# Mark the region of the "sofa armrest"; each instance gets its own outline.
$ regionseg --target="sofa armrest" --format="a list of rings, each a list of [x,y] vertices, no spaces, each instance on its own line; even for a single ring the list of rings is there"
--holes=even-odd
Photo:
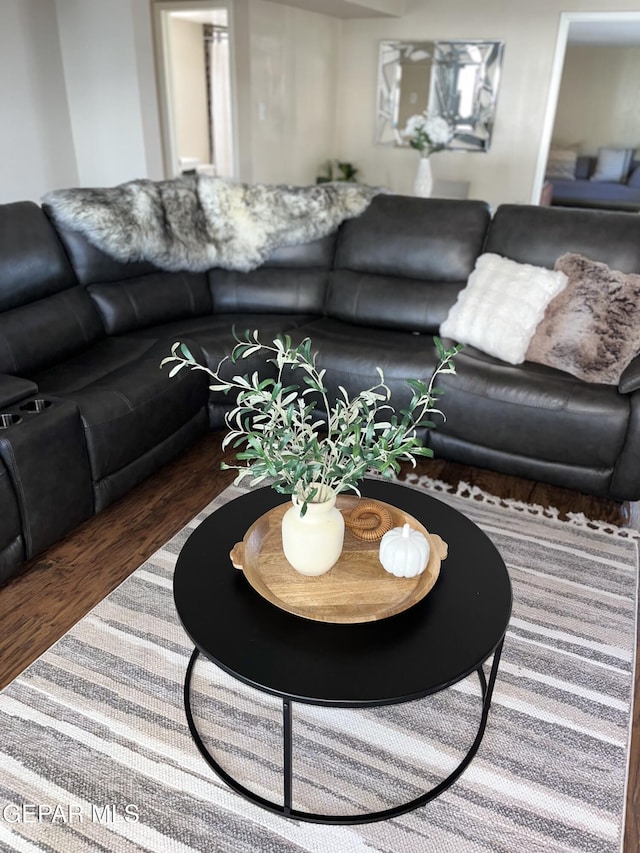
[[[92,480],[83,425],[77,402],[48,396],[42,409],[29,407],[28,403],[5,408],[4,413],[14,419],[0,430],[0,460],[8,471],[20,512],[24,550],[27,559],[42,551],[92,515],[94,511]]]
[[[619,392],[623,394],[629,394],[640,389],[640,355],[637,355],[622,373],[618,387]]]
[[[629,418],[626,437],[618,456],[612,476],[609,483],[608,496],[619,501],[637,501],[640,491],[638,473],[640,469],[640,390],[628,395],[629,409]],[[638,376],[638,370],[636,366],[636,376]],[[637,357],[634,362],[640,361]]]
[[[4,374],[0,374],[0,411],[14,403],[32,396],[37,393],[38,389],[36,384],[28,380],[22,378]]]

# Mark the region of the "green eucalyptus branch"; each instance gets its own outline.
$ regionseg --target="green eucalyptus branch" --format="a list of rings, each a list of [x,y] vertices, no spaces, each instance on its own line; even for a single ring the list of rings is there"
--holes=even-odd
[[[184,343],[175,343],[171,349],[172,355],[162,360],[161,366],[171,364],[170,378],[186,368],[206,371],[214,380],[209,389],[226,393],[236,391],[235,407],[224,416],[229,430],[221,446],[237,448],[235,466],[222,462],[222,467],[237,470],[236,485],[248,476],[252,486],[271,478],[275,490],[298,497],[305,512],[307,503],[326,498],[327,490],[336,493],[347,490],[360,494],[358,484],[370,470],[389,478],[400,471],[402,461],[416,465],[416,456],[433,456],[431,449],[424,447],[417,436],[417,428],[436,426],[427,416],[444,414],[435,404],[442,391],[434,385],[438,375],[455,373],[454,358],[462,347],[458,345],[448,349],[435,337],[439,361],[428,382],[418,379],[405,380],[413,393],[407,408],[397,413],[390,403],[391,391],[385,382],[383,371],[378,367],[379,382],[351,399],[345,388],[339,385],[339,395],[334,405],[330,405],[324,378],[327,371],[318,369],[309,337],[294,346],[290,335],[279,336],[270,344],[261,343],[257,331],[247,331],[244,338],[238,338],[231,354],[222,359],[215,371],[198,363]],[[229,379],[221,378],[222,367],[229,361],[234,364],[257,353],[267,354],[266,361],[274,366],[274,375],[261,379],[256,370],[251,376],[238,374]],[[285,376],[299,370],[303,384],[285,384]],[[319,401],[324,414],[317,410]]]

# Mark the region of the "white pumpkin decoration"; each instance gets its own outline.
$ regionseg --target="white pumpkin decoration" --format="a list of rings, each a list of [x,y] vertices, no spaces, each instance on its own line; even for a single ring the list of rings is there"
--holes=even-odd
[[[385,533],[380,542],[379,557],[381,563],[386,571],[398,577],[413,577],[423,572],[429,560],[430,550],[430,544],[423,534],[411,528],[409,524],[405,524],[402,528],[395,528]]]

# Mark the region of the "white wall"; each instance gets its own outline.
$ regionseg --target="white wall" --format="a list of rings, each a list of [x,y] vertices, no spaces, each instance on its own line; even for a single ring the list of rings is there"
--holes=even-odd
[[[202,164],[210,163],[209,127],[203,30],[204,25],[172,17],[168,18],[168,44],[171,66],[172,99],[177,151],[178,158],[195,158]]]
[[[470,181],[470,197],[483,199],[495,205],[506,202],[529,203],[533,196],[537,158],[540,147],[561,11],[600,11],[604,4],[599,0],[537,0],[528,4],[511,0],[458,0],[454,3],[449,0],[406,0],[406,14],[400,19],[373,19],[344,21],[337,125],[338,145],[345,159],[359,162],[368,182],[386,186],[397,192],[410,193],[417,165],[417,153],[411,150],[388,149],[374,144],[375,105],[378,44],[382,38],[451,40],[486,39],[505,41],[505,50],[492,145],[489,153],[441,152],[433,156],[433,169],[436,179]],[[618,0],[616,10],[640,10],[639,0]]]
[[[235,87],[236,174],[239,180],[247,182],[306,184],[314,183],[327,159],[342,156],[335,146],[336,92],[339,70],[341,21],[336,18],[268,0],[229,0],[232,41],[231,56]],[[151,6],[163,7],[163,0],[150,0]],[[189,0],[183,0],[184,9],[189,9]]]
[[[250,116],[252,161],[251,176],[241,175],[244,180],[267,183],[312,184],[327,159],[343,155],[335,147],[336,84],[338,79],[339,43],[342,21],[323,15],[263,0],[249,0],[248,15],[248,43],[250,62],[250,87],[246,94],[249,100],[244,106]]]
[[[327,157],[340,157],[359,166],[363,180],[410,193],[418,155],[412,150],[385,149],[374,144],[378,41],[382,39],[501,39],[506,44],[493,143],[489,154],[441,152],[433,157],[436,179],[471,181],[471,196],[494,203],[531,201],[561,11],[600,11],[603,0],[538,0],[528,5],[517,0],[406,0],[404,17],[341,20],[263,0],[234,0],[234,22],[240,21],[235,56],[239,108],[237,116],[241,179],[270,182],[311,183]],[[44,192],[58,187],[78,185],[110,185],[136,177],[162,178],[160,135],[151,32],[150,0],[63,0],[2,0],[0,7],[0,200],[39,199]],[[616,10],[640,11],[640,0],[616,0]],[[259,119],[259,103],[265,103],[264,121]]]
[[[62,61],[54,5],[36,0],[3,0],[0,4],[0,203],[27,200],[38,201],[46,190],[77,185],[78,176],[72,141],[70,120],[62,72]]]
[[[152,179],[160,179],[164,177],[163,153],[160,126],[159,101],[158,86],[156,76],[155,55],[152,20],[152,15],[149,0],[134,0],[131,9],[131,24],[133,35],[137,77],[135,83],[138,94],[137,98],[142,126],[142,141],[146,163],[146,177]]]
[[[144,0],[111,0],[107,3],[99,0],[55,0],[62,51],[64,71],[80,185],[108,186],[136,178],[152,177],[159,164],[159,129],[155,140],[148,137],[150,129],[144,122],[143,98],[150,95],[141,91],[139,69],[152,64],[152,55],[144,56],[144,50],[151,47],[149,6]],[[147,29],[149,38],[143,33],[136,39],[136,29],[141,23]],[[145,6],[146,17],[138,16],[136,6]]]
[[[565,145],[578,145],[581,154],[596,154],[599,146],[640,147],[640,47],[625,47],[570,45],[567,49],[553,133],[553,142]]]
[[[53,189],[81,185],[110,185],[137,177],[159,178],[163,175],[149,5],[148,0],[45,0],[0,0],[0,203],[22,200],[39,201],[43,194]]]

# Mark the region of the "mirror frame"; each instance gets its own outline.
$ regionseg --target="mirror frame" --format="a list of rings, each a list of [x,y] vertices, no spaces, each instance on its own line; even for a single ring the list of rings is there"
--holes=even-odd
[[[425,84],[423,91],[409,93],[414,115],[428,109],[430,115],[443,117],[453,128],[453,137],[446,150],[456,150],[486,152],[490,147],[505,43],[498,41],[472,40],[440,41],[415,41],[381,40],[379,48],[375,143],[407,148],[409,144],[401,134],[407,118],[400,124],[401,112],[406,112],[406,93],[402,94],[402,75],[404,66],[419,62],[425,66]]]

